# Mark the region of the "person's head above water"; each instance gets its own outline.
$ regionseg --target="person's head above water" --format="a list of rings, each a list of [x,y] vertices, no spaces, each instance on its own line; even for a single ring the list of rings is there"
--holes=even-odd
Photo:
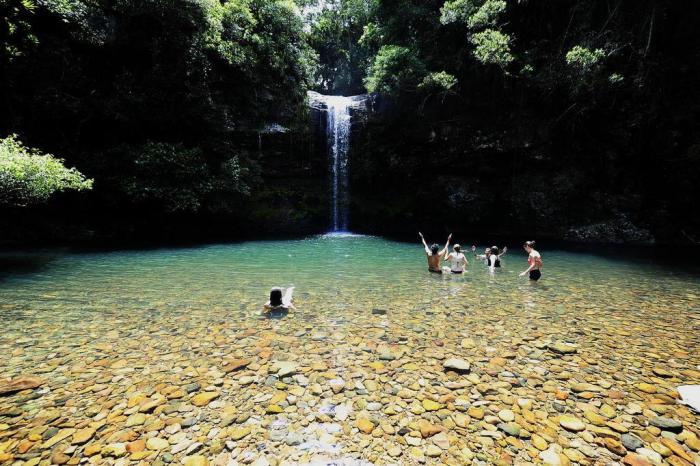
[[[485,255],[487,255],[487,256],[491,254],[491,248],[487,248],[489,247],[485,248]]]
[[[431,249],[431,252],[433,255],[437,255],[439,251],[439,245],[437,244],[433,244],[430,249]]]
[[[273,287],[270,292],[270,306],[274,306],[273,307],[282,305],[282,289],[278,287]]]
[[[497,246],[493,246],[490,248],[490,252],[495,255],[498,255],[500,252],[499,248]]]
[[[535,241],[527,241],[523,244],[523,248],[528,252],[532,251],[534,249],[535,245]]]
[[[453,247],[454,251],[458,253],[462,252],[461,251],[461,247],[460,244],[455,244]]]

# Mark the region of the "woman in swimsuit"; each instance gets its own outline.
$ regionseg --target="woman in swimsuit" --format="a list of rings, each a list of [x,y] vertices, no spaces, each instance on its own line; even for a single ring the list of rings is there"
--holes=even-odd
[[[445,267],[445,272],[455,274],[462,274],[468,264],[466,257],[461,251],[461,246],[458,244],[454,244],[453,250],[450,254],[445,256],[444,260],[451,262],[449,268]]]
[[[523,246],[524,250],[528,253],[528,262],[529,266],[527,270],[523,271],[520,275],[521,277],[529,274],[530,281],[537,281],[541,277],[541,273],[542,261],[540,253],[534,249],[535,245],[535,241],[526,241]]]
[[[440,267],[440,260],[443,255],[447,252],[452,234],[449,235],[444,248],[440,251],[438,245],[434,244],[429,248],[421,232],[418,233],[424,246],[428,262],[428,270],[432,273],[442,274],[442,270]]]

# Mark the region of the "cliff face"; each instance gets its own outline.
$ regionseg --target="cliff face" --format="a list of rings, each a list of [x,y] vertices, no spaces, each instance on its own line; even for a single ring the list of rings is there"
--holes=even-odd
[[[476,238],[505,237],[567,240],[574,242],[624,243],[694,243],[700,236],[700,224],[693,204],[700,194],[696,183],[700,170],[700,144],[693,144],[693,133],[677,131],[672,123],[615,129],[611,138],[593,128],[571,130],[557,126],[555,119],[535,114],[497,114],[486,108],[451,108],[426,106],[420,113],[411,112],[384,98],[366,95],[353,111],[349,160],[350,174],[350,229],[357,232],[404,236],[417,230],[465,232]],[[0,236],[6,243],[119,244],[132,242],[203,241],[314,234],[329,230],[331,214],[330,165],[324,108],[311,98],[308,128],[287,129],[271,124],[263,131],[241,131],[232,134],[232,145],[249,163],[251,191],[248,196],[210,201],[209,208],[194,214],[168,214],[146,205],[135,205],[98,189],[93,194],[61,194],[44,206],[4,210]],[[600,121],[600,125],[620,126],[618,121]]]
[[[700,230],[697,214],[688,215],[700,191],[687,181],[700,171],[700,155],[695,144],[683,143],[679,132],[668,126],[650,127],[646,125],[616,129],[612,139],[609,131],[591,134],[596,128],[584,127],[573,130],[558,127],[555,120],[544,115],[507,115],[491,113],[488,108],[457,109],[425,108],[422,114],[409,114],[392,103],[375,97],[372,112],[364,125],[356,129],[351,149],[352,229],[359,231],[395,235],[418,229],[461,231],[483,236],[550,238],[575,242],[624,243],[692,243]],[[621,127],[618,120],[596,122],[600,126]],[[658,160],[677,161],[661,167]]]

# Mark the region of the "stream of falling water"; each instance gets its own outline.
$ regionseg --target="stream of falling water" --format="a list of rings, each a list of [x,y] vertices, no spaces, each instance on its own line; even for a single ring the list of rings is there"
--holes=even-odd
[[[350,108],[353,103],[352,98],[341,96],[324,96],[323,100],[327,107],[326,116],[327,120],[326,129],[332,176],[332,231],[344,231],[348,229],[349,178],[348,173],[348,151],[350,139],[350,131],[351,123]]]

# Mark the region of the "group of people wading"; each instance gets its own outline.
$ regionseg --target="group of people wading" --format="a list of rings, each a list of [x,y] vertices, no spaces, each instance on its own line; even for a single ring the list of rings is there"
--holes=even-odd
[[[428,268],[429,272],[439,274],[447,273],[452,274],[462,274],[468,265],[468,261],[459,244],[454,244],[451,253],[449,249],[452,233],[448,237],[445,245],[441,250],[438,244],[434,244],[429,247],[425,240],[424,236],[419,231],[419,235],[424,246],[428,262]],[[530,281],[537,281],[541,276],[542,261],[540,253],[534,249],[535,245],[535,241],[526,241],[523,245],[524,250],[528,253],[528,268],[519,275],[522,276],[529,275]],[[483,261],[492,270],[501,267],[500,259],[507,251],[507,246],[500,250],[496,245],[485,249],[484,254],[476,254],[476,246],[471,247],[472,252],[477,259]],[[444,260],[450,263],[449,267],[441,265]]]
[[[428,269],[431,273],[442,274],[463,274],[468,265],[468,261],[459,244],[454,244],[451,253],[449,249],[452,233],[448,237],[445,245],[441,250],[437,243],[429,247],[421,232],[418,232],[424,246],[428,262]],[[291,309],[295,309],[293,302],[293,295],[294,287],[285,288],[275,287],[270,290],[269,300],[264,306],[264,312],[268,314],[274,312],[285,312]],[[538,251],[534,249],[535,241],[526,241],[523,246],[528,255],[528,268],[519,275],[522,276],[529,275],[530,281],[537,281],[541,276],[542,259]],[[471,250],[475,258],[483,261],[492,270],[501,267],[500,259],[507,251],[507,246],[500,250],[496,245],[485,249],[484,254],[476,254],[476,246],[472,246]],[[441,265],[444,260],[450,263],[449,267]]]

